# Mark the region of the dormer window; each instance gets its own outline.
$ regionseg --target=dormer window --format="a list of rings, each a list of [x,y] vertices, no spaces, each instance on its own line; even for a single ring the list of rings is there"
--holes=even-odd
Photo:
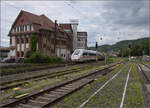
[[[17,32],[21,31],[20,30],[19,26],[18,28],[17,26]]]
[[[15,26],[14,31],[16,34],[16,28]]]
[[[27,26],[27,31],[31,30],[30,29],[30,26],[28,24]]]
[[[25,31],[27,31],[27,25],[25,25]]]
[[[22,26],[24,27],[24,31],[26,31],[26,26]]]
[[[33,25],[30,25],[30,31],[33,31],[34,30]]]

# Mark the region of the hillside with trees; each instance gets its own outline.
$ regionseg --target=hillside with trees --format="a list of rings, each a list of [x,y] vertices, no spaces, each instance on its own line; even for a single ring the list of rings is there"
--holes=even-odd
[[[131,40],[126,40],[115,43],[117,44],[111,45],[106,45],[98,46],[98,51],[103,52],[107,52],[112,50],[114,51],[118,51],[120,52],[119,56],[130,56],[128,55],[135,56],[140,56],[144,54],[144,55],[148,55],[149,53],[149,47],[150,43],[149,45],[150,38],[139,38],[141,39]],[[95,50],[95,47],[90,47],[87,49]],[[130,46],[131,48],[128,47]]]

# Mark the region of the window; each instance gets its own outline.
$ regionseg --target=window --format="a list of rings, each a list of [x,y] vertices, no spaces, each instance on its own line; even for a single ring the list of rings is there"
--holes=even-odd
[[[24,43],[24,38],[21,38],[21,43]]]
[[[17,57],[19,57],[19,52],[17,52]]]
[[[19,38],[17,38],[17,44],[19,44]]]
[[[78,55],[80,52],[80,50],[76,50],[74,53],[74,55]]]
[[[15,26],[14,31],[16,34],[16,28]]]
[[[30,26],[28,24],[27,26],[27,31],[31,30],[30,29]]]
[[[17,27],[17,32],[19,32],[19,27]]]
[[[24,52],[22,50],[21,55],[22,58],[24,56]]]
[[[84,51],[83,56],[87,56],[88,54],[89,53],[85,52]]]
[[[26,37],[26,43],[28,43],[28,37]]]
[[[23,33],[25,30],[25,26],[23,26]]]
[[[27,25],[25,25],[25,31],[27,31]]]
[[[31,32],[33,28],[31,24],[30,26],[30,30]]]
[[[20,26],[20,30],[22,33],[23,29],[23,26]]]
[[[46,44],[44,44],[43,47],[46,48]]]
[[[34,29],[32,24],[31,27],[31,31],[35,30]]]
[[[18,28],[18,32],[21,32],[21,27],[19,26]]]
[[[89,53],[90,56],[95,56],[97,55],[93,53]]]

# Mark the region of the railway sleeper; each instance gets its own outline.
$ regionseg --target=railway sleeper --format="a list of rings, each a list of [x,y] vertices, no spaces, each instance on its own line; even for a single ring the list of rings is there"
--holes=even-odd
[[[58,95],[62,95],[62,92],[55,91],[51,91],[51,94]]]
[[[47,93],[43,95],[43,97],[52,98],[56,98],[60,96],[54,94],[48,93]]]
[[[64,86],[66,87],[62,87],[59,89],[64,90],[71,90],[77,87],[73,86]]]
[[[69,90],[63,89],[59,89],[55,91],[65,93],[67,93],[70,89]],[[71,89],[71,90],[72,90],[73,89]]]
[[[37,99],[40,101],[49,101],[50,99],[50,98],[43,96],[39,96]]]
[[[27,104],[24,104],[32,107],[31,108],[33,107],[39,107],[47,103],[48,101],[41,101],[41,100],[38,100],[38,99],[32,100],[30,99]],[[50,100],[49,100],[50,101]]]
[[[30,105],[24,104],[23,105],[22,103],[18,105],[17,108],[41,108],[36,106],[35,107]]]

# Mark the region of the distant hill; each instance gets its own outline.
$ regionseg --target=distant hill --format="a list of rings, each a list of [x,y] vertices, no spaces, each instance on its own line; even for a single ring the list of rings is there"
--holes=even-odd
[[[139,38],[141,39],[131,40],[125,40],[118,42],[113,45],[106,45],[98,46],[98,51],[105,52],[112,50],[117,51],[121,49],[122,47],[123,49],[128,48],[129,43],[130,44],[133,46],[136,45],[140,45],[146,40],[150,38]],[[95,50],[95,47],[88,47],[88,49],[93,50]]]

